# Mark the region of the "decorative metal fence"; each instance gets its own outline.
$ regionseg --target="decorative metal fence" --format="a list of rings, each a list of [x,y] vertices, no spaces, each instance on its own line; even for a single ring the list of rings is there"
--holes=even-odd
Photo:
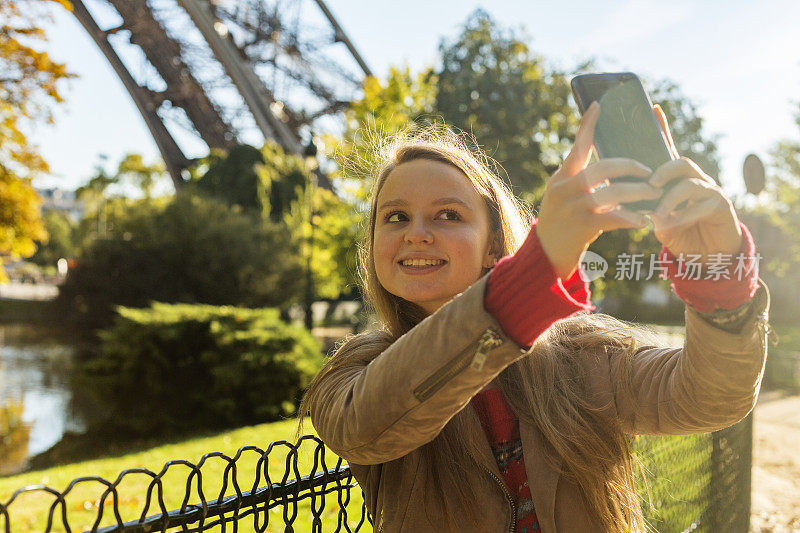
[[[22,487],[0,504],[0,528],[6,532],[90,530],[94,532],[209,531],[305,532],[340,531],[354,532],[372,531],[372,521],[363,502],[363,495],[346,464],[328,451],[317,437],[306,434],[294,445],[284,441],[274,442],[265,450],[255,446],[244,446],[232,457],[218,452],[206,453],[196,465],[186,460],[169,461],[159,473],[143,468],[124,469],[114,482],[93,475],[72,480],[61,492],[42,484]],[[752,414],[728,429],[710,434],[674,437],[637,437],[634,446],[645,468],[645,477],[638,480],[646,519],[654,531],[675,533],[695,531],[743,533],[748,530],[750,510],[750,474],[752,443]],[[144,502],[135,517],[123,517],[125,479],[143,475],[150,480],[144,489]],[[163,494],[177,483],[167,479],[169,472],[179,468],[188,468],[179,505],[170,509]],[[85,495],[72,502],[71,497],[86,485],[94,486],[96,512],[91,519],[74,517]],[[213,493],[204,490],[204,473],[213,461],[221,461],[224,467],[218,477],[219,489]],[[40,512],[33,517],[25,496],[38,495]],[[303,461],[299,460],[304,442],[314,447]],[[272,460],[279,448],[287,452],[281,465]],[[270,461],[275,469],[282,466],[282,477],[270,476]],[[245,471],[244,463],[247,456],[254,465]]]
[[[315,435],[304,435],[293,445],[286,441],[274,442],[265,450],[255,446],[244,446],[232,457],[218,452],[206,453],[197,464],[186,460],[168,461],[159,473],[143,468],[124,469],[113,482],[97,476],[80,477],[73,480],[61,491],[42,485],[25,486],[15,491],[8,501],[0,502],[0,525],[6,533],[21,531],[75,531],[145,533],[156,531],[255,531],[262,532],[323,531],[323,512],[332,499],[325,496],[332,493],[336,517],[325,517],[324,531],[371,531],[371,522],[359,488],[356,499],[351,499],[351,491],[358,486],[344,460],[334,456],[336,463],[329,467],[324,444]],[[122,492],[121,486],[127,478],[143,475],[149,477],[144,503],[137,519],[124,520],[121,511]],[[74,504],[69,504],[70,495],[85,485],[95,485],[98,500],[90,504],[98,509],[92,524],[77,525],[72,515],[86,495],[80,496]],[[188,467],[180,508],[170,510],[165,503],[165,479],[169,471],[179,467]],[[32,529],[31,518],[15,521],[15,512],[25,511],[25,506],[16,505],[25,494],[49,495],[50,502],[43,504],[39,500],[41,528]],[[203,490],[203,469],[214,459],[222,460],[225,464],[219,489],[212,499]],[[270,455],[282,447],[287,447],[284,472],[280,480],[271,479],[268,468]],[[248,454],[256,454],[255,474],[249,487],[241,487],[239,462]],[[314,444],[310,468],[302,476],[298,460],[300,449],[306,441]],[[358,518],[348,520],[348,510],[352,514],[354,507]],[[300,513],[300,508],[306,509],[305,516]]]

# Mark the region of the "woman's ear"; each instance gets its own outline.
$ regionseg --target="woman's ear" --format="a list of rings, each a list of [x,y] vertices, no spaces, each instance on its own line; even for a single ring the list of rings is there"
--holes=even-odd
[[[489,269],[493,267],[499,260],[502,248],[502,246],[499,238],[496,234],[491,237],[490,246],[485,258],[484,259],[483,267]]]

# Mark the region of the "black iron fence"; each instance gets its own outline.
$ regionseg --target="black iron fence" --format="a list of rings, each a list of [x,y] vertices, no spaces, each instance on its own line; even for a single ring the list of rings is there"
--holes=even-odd
[[[274,442],[265,450],[255,446],[244,446],[233,457],[217,452],[205,454],[197,464],[184,460],[169,461],[159,473],[143,468],[123,470],[113,482],[94,476],[75,478],[61,491],[43,485],[33,485],[19,488],[5,501],[0,501],[0,529],[6,532],[49,531],[149,532],[154,531],[242,531],[273,532],[372,531],[372,521],[363,502],[363,495],[345,462],[331,453],[317,437],[308,434],[294,444],[284,441]],[[636,437],[635,448],[645,468],[646,475],[638,480],[645,516],[654,532],[747,532],[750,512],[750,474],[752,443],[752,414],[739,423],[725,430],[709,434],[674,437]],[[135,512],[126,508],[126,479],[144,476],[148,482],[138,488],[143,497]],[[218,488],[212,493],[207,489],[209,464],[220,461],[216,468]],[[165,496],[167,489],[174,491],[179,484],[180,505],[170,507]],[[179,483],[169,473],[177,469],[186,469]],[[270,463],[274,471],[282,471],[280,478],[270,475]],[[280,448],[286,454],[281,460],[274,460]],[[25,499],[34,495],[36,502]]]
[[[155,531],[256,531],[260,532],[323,531],[323,512],[332,505],[335,516],[325,515],[324,531],[371,531],[371,520],[366,510],[360,488],[354,499],[351,492],[358,487],[347,464],[329,452],[319,438],[306,434],[293,445],[286,441],[274,442],[265,450],[255,446],[244,446],[232,457],[219,452],[206,453],[197,464],[186,460],[168,461],[159,473],[143,468],[134,468],[123,470],[113,482],[97,476],[87,476],[74,479],[61,491],[42,485],[29,485],[16,490],[6,502],[0,502],[0,525],[6,533],[20,531],[75,531],[143,533]],[[123,483],[132,476],[145,476],[149,478],[141,510],[135,519],[123,519]],[[183,487],[182,502],[178,508],[170,509],[165,502],[166,479],[169,472],[180,467],[188,469]],[[223,461],[224,467],[218,483],[219,487],[213,496],[204,491],[203,468],[215,459]],[[284,446],[287,450],[282,478],[272,479],[269,472],[270,456]],[[242,472],[238,464],[249,454],[256,454],[254,472],[248,472],[254,480],[245,487],[240,480]],[[301,476],[300,451],[305,443],[312,443],[310,466]],[[97,495],[97,500],[86,500],[86,490],[72,502],[70,496],[89,485],[93,486]],[[41,510],[34,518],[29,514],[31,502],[21,502],[30,493],[40,496],[34,504]],[[84,504],[97,509],[94,519],[88,524],[80,507]],[[43,502],[41,496],[50,497],[48,502]]]

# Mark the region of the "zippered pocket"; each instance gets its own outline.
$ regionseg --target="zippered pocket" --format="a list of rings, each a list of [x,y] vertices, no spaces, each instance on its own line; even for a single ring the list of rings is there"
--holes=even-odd
[[[505,339],[493,328],[488,328],[482,335],[478,343],[478,347],[474,354],[467,352],[453,359],[434,373],[413,391],[416,398],[422,402],[431,396],[455,376],[469,367],[479,371],[483,368],[488,352],[504,343]]]

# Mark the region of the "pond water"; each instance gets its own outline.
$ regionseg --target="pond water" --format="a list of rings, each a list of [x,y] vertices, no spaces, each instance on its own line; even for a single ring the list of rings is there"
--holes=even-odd
[[[48,340],[43,329],[29,326],[0,325],[0,405],[2,409],[2,429],[6,444],[0,447],[0,453],[6,459],[0,467],[0,473],[9,474],[24,468],[28,458],[48,449],[58,442],[66,432],[83,432],[84,420],[74,407],[73,396],[68,379],[74,351],[71,346]]]

